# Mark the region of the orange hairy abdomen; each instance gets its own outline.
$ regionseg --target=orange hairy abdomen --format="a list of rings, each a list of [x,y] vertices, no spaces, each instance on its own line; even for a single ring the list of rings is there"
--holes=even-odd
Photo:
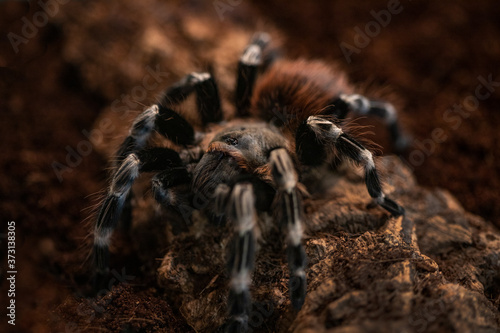
[[[252,115],[269,121],[273,120],[277,125],[286,127],[293,131],[299,124],[310,116],[321,114],[328,105],[341,93],[350,93],[351,91],[345,76],[342,72],[333,72],[329,66],[319,61],[293,60],[285,60],[274,63],[270,69],[257,81],[251,103],[251,111]]]

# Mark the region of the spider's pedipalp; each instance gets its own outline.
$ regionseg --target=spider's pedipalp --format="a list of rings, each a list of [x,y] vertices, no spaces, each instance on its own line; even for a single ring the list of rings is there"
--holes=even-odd
[[[300,194],[297,188],[297,175],[290,157],[286,149],[281,148],[272,151],[270,155],[270,162],[274,181],[278,189],[276,199],[281,209],[280,213],[282,226],[286,227],[288,235],[287,240],[287,252],[290,275],[289,286],[292,304],[296,309],[300,309],[304,303],[307,285],[305,270],[307,262],[306,255],[302,243],[303,228],[301,219],[303,207],[301,201]]]
[[[251,299],[249,287],[251,280],[251,274],[254,266],[256,247],[255,230],[256,222],[255,199],[251,183],[238,183],[233,187],[227,212],[228,218],[234,222],[234,237],[233,244],[228,262],[228,265],[231,278],[230,285],[230,291],[228,299],[228,307],[230,318],[226,329],[230,332],[246,332],[248,326],[248,322],[251,306]]]

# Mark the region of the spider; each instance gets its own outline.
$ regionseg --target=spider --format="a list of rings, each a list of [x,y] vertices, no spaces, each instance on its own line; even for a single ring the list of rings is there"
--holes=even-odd
[[[294,308],[301,309],[306,296],[306,256],[302,243],[304,213],[302,201],[307,192],[307,177],[326,164],[332,165],[338,156],[349,159],[363,167],[367,191],[374,201],[393,216],[404,215],[404,209],[384,194],[374,161],[372,153],[343,130],[343,119],[351,112],[357,115],[374,115],[383,119],[397,148],[403,148],[407,141],[398,124],[396,111],[390,103],[370,99],[352,92],[342,74],[333,72],[330,67],[319,61],[293,60],[280,59],[270,46],[271,38],[267,33],[256,33],[239,59],[235,95],[236,116],[231,120],[224,120],[217,84],[210,73],[191,73],[166,90],[160,102],[145,109],[134,121],[128,135],[118,150],[116,167],[111,178],[107,194],[100,206],[95,225],[93,252],[97,281],[108,274],[110,236],[121,218],[126,224],[130,218],[131,187],[141,173],[156,173],[152,179],[152,190],[155,200],[164,207],[180,210],[184,207],[193,207],[193,198],[200,194],[206,199],[203,205],[195,207],[214,224],[231,223],[233,230],[233,241],[228,253],[229,288],[227,330],[233,332],[247,331],[251,304],[250,285],[256,252],[259,226],[271,223],[278,224],[287,235],[286,250],[290,273],[290,299]],[[198,131],[172,108],[186,100],[191,94],[195,94],[197,109],[202,125]],[[147,142],[155,131],[175,144],[178,149],[151,147]]]

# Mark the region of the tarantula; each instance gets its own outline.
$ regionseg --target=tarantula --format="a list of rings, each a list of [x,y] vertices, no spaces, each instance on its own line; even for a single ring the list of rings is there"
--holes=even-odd
[[[350,111],[358,115],[376,115],[384,120],[397,147],[402,148],[406,141],[399,128],[394,107],[389,103],[372,100],[352,92],[345,80],[323,63],[314,61],[280,59],[270,48],[270,36],[265,33],[257,33],[239,58],[235,96],[237,115],[232,121],[224,121],[216,82],[210,73],[191,73],[166,90],[161,102],[146,109],[135,119],[128,135],[117,152],[117,165],[111,179],[107,195],[100,207],[95,226],[93,251],[98,279],[106,276],[108,271],[108,249],[110,237],[120,220],[130,220],[131,187],[141,172],[157,172],[152,179],[153,197],[163,206],[175,209],[193,206],[193,198],[201,193],[206,200],[203,205],[194,207],[202,212],[215,224],[229,221],[234,227],[233,244],[229,251],[228,260],[230,280],[229,287],[227,327],[229,331],[246,331],[251,302],[249,289],[257,242],[256,229],[265,214],[287,231],[287,254],[290,273],[290,301],[296,309],[302,308],[306,294],[306,254],[301,243],[303,212],[302,199],[307,190],[302,183],[305,173],[333,161],[336,156],[345,157],[363,166],[368,192],[375,202],[394,216],[404,215],[404,209],[384,194],[371,152],[342,129],[342,121]],[[181,103],[194,92],[203,132],[196,132],[190,124],[170,107]],[[178,151],[168,148],[148,148],[148,141],[154,130],[180,147]]]

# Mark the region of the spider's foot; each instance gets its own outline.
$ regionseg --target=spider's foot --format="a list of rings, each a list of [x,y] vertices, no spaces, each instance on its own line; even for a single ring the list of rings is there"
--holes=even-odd
[[[405,212],[404,208],[392,200],[385,196],[380,204],[380,206],[387,210],[393,217],[397,217],[405,214]]]
[[[248,290],[244,290],[240,292],[236,292],[232,289],[229,295],[229,300],[230,317],[227,321],[225,331],[228,332],[248,332],[248,323],[249,315],[251,308],[251,301],[250,294]]]
[[[301,274],[294,275],[289,281],[290,287],[290,294],[292,306],[297,310],[301,309],[304,303],[305,299],[307,285],[306,276],[302,270]]]

